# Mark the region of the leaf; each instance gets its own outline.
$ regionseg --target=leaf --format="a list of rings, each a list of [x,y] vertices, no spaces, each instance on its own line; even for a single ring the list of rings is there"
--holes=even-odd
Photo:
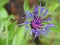
[[[25,29],[26,28],[22,28],[25,26],[23,26],[19,28],[18,32],[14,37],[12,44],[13,45],[25,45],[27,44],[23,42],[25,42],[24,38],[25,34],[24,35]]]
[[[2,7],[0,7],[0,20],[8,17],[8,14],[6,10]]]
[[[24,3],[23,7],[24,5],[24,11],[25,11],[28,10],[26,11],[30,10],[30,8],[28,0],[25,0]]]
[[[34,10],[34,6],[31,8],[30,9],[29,0],[25,0],[24,3],[23,8],[24,6],[24,11],[27,11],[32,12]]]
[[[9,0],[0,0],[0,7],[4,6],[7,2],[8,3]]]
[[[46,5],[49,11],[52,12],[56,10],[57,7],[58,9],[58,7],[60,4],[59,5],[58,0],[46,0]]]

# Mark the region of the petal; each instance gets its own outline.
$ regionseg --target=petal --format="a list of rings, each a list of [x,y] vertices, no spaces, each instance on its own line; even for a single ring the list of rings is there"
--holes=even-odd
[[[46,34],[46,29],[44,29],[42,30],[41,31],[42,34]]]
[[[41,35],[40,34],[40,30],[37,29],[35,32],[34,40],[37,36]]]
[[[46,19],[46,21],[51,21],[51,18],[47,18],[49,19]]]
[[[51,24],[46,25],[49,27],[54,27],[55,25],[51,23]]]
[[[44,16],[47,14],[48,10],[46,10],[44,14]]]
[[[29,13],[29,15],[27,15],[27,18],[31,19],[32,21],[33,17],[33,13]]]
[[[36,16],[38,13],[39,6],[36,6],[34,10]]]
[[[36,30],[32,29],[31,32],[32,34],[36,34],[39,35],[40,34],[40,30]]]
[[[51,18],[50,18],[43,20],[43,22],[47,22],[51,21]]]
[[[17,25],[19,26],[24,25],[24,23],[20,23],[20,24]]]
[[[26,11],[25,14],[28,15],[29,15],[29,11]]]
[[[49,30],[48,29],[52,27],[56,28],[58,27],[51,23],[47,25],[46,24],[45,29]]]
[[[26,21],[23,23],[21,23],[17,26],[25,25],[26,24],[30,24],[30,22]]]
[[[34,39],[37,39],[35,38],[39,35],[37,34],[35,34]]]
[[[43,28],[48,32],[50,32],[49,28],[47,27]]]
[[[30,24],[30,22],[26,21],[25,20],[24,24]]]
[[[31,16],[29,15],[26,17],[31,19]]]
[[[38,11],[39,6],[36,6],[34,10],[34,12]]]
[[[34,14],[28,11],[25,12],[27,18],[28,18],[32,19],[32,15]]]
[[[29,26],[26,26],[26,29],[29,29]]]
[[[40,34],[40,30],[38,29],[36,29],[36,32]]]
[[[44,31],[41,32],[43,35],[47,33]]]
[[[45,8],[41,8],[40,11],[41,15],[42,13]]]
[[[30,32],[31,36],[32,35],[36,32],[35,31],[33,28]]]
[[[56,26],[52,23],[48,24],[47,24],[42,27],[43,28],[47,30],[51,27],[55,27],[56,29]]]

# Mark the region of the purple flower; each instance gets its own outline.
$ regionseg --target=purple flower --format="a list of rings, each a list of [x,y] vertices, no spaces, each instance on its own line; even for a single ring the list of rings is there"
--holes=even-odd
[[[30,18],[31,21],[24,21],[26,22],[23,24],[29,24],[32,30],[31,31],[32,35],[34,35],[34,39],[38,36],[40,36],[40,34],[46,34],[47,30],[49,33],[50,30],[49,29],[50,27],[54,27],[54,24],[50,23],[50,24],[43,25],[44,22],[46,22],[50,21],[51,18],[49,18],[45,20],[44,21],[44,16],[46,16],[46,15],[48,11],[48,9],[47,11],[44,7],[38,6],[37,5],[32,13],[29,13],[27,10],[25,14],[26,14],[26,17],[29,17],[25,20],[28,20],[28,18]],[[38,11],[40,7],[40,13],[41,15],[43,11],[46,10],[44,13],[43,17],[40,15],[39,17]],[[30,27],[28,26],[25,27],[29,30],[28,28]]]
[[[33,20],[31,22],[31,26],[36,29],[43,27],[42,26],[42,19],[40,17],[36,17],[36,15]]]

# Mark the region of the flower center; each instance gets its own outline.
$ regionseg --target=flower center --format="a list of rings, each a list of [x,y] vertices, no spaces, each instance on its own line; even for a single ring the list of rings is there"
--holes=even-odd
[[[39,25],[39,22],[36,22],[37,25]]]
[[[39,17],[35,17],[31,23],[31,27],[37,29],[37,28],[41,28],[42,26],[42,19]]]

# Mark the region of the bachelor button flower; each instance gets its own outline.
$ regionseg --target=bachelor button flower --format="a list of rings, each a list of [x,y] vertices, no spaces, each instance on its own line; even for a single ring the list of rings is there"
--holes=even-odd
[[[51,18],[49,18],[45,20],[44,21],[44,17],[48,14],[46,13],[49,13],[47,9],[45,7],[37,6],[33,9],[35,10],[31,13],[28,11],[25,12],[26,16],[27,17],[25,22],[22,24],[27,24],[25,25],[29,24],[31,26],[26,26],[26,29],[30,30],[27,28],[31,27],[31,32],[30,32],[33,36],[34,34],[34,39],[41,34],[47,34],[45,33],[51,31],[49,29],[50,27],[54,27],[54,25],[55,24],[51,23],[48,21],[51,21]],[[43,24],[44,22],[49,22],[48,24]],[[28,21],[29,18],[31,21]],[[39,13],[40,11],[40,15]]]

